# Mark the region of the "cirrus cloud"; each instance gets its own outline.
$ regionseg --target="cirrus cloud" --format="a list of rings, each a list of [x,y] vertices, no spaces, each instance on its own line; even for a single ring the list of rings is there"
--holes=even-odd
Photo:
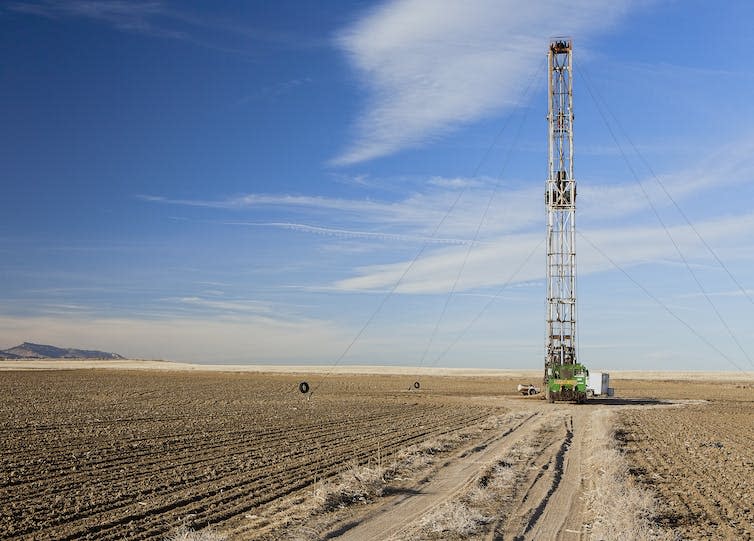
[[[381,5],[338,34],[335,41],[359,75],[369,94],[365,110],[355,122],[356,140],[331,162],[336,165],[355,164],[420,144],[463,124],[517,105],[522,98],[530,75],[543,58],[548,38],[554,35],[570,35],[582,39],[594,32],[608,28],[628,11],[629,1],[574,0],[564,9],[562,3],[554,0],[522,3],[511,0],[478,0],[472,3],[431,0],[395,0]]]

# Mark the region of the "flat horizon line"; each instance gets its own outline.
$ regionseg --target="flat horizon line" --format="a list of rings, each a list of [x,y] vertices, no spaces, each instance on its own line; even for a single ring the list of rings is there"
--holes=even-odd
[[[474,376],[498,376],[527,379],[536,378],[542,374],[542,368],[482,368],[460,367],[422,367],[391,365],[342,365],[335,367],[331,365],[232,363],[197,363],[161,360],[121,359],[116,360],[100,359],[18,359],[0,361],[0,371],[23,370],[65,370],[88,369],[145,370],[162,370],[208,372],[239,372],[350,375],[366,374],[371,375]],[[593,372],[603,371],[611,374],[614,379],[648,380],[657,379],[675,379],[695,381],[754,381],[754,371],[747,372],[727,370],[665,370],[661,369],[647,370],[603,370],[592,368]]]

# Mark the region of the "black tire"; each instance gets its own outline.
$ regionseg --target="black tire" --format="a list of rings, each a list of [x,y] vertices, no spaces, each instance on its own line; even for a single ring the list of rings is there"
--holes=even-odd
[[[413,385],[414,389],[420,389],[420,383],[419,381],[415,381]]]
[[[300,392],[304,394],[308,393],[310,388],[308,382],[304,381],[300,383],[298,387]]]
[[[528,395],[532,396],[536,394],[536,390],[533,388],[529,388],[528,391]]]

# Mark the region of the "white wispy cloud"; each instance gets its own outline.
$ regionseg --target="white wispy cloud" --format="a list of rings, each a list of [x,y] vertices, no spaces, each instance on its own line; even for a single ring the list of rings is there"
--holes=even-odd
[[[632,159],[634,170],[645,175],[637,181],[632,179],[620,184],[612,184],[582,183],[579,188],[579,212],[589,218],[621,217],[650,207],[647,197],[656,208],[671,206],[672,202],[668,197],[668,193],[676,203],[692,196],[714,188],[754,181],[754,137],[750,136],[712,149],[709,153],[696,162],[683,169],[667,173],[648,170],[647,165],[627,143],[624,150]]]
[[[399,235],[428,238],[442,220],[443,226],[439,232],[439,238],[447,241],[460,242],[469,241],[477,229],[481,209],[486,207],[492,192],[492,187],[475,179],[450,178],[451,188],[441,187],[442,179],[434,178],[428,190],[409,194],[396,201],[381,201],[369,199],[352,199],[282,194],[251,194],[216,200],[193,200],[175,199],[146,195],[138,196],[143,200],[154,203],[232,210],[251,210],[265,208],[274,208],[306,213],[306,215],[343,223],[370,225],[380,230],[374,231],[361,230],[362,236]],[[517,229],[533,223],[541,218],[542,186],[499,192],[494,199],[484,229],[486,234]],[[328,228],[311,225],[309,232],[322,233]],[[465,188],[460,199],[456,186]],[[452,206],[454,211],[446,216]],[[388,228],[398,228],[397,232]],[[349,234],[344,228],[343,234]]]
[[[479,179],[472,179],[457,177],[452,178],[434,177],[429,179],[428,184],[432,186],[436,186],[441,188],[454,189],[477,188],[483,185]]]
[[[359,212],[375,208],[376,203],[368,201],[343,199],[304,195],[282,194],[247,194],[216,200],[178,199],[142,194],[136,197],[149,202],[222,209],[242,209],[265,206],[292,207],[303,207],[350,212]],[[384,204],[385,208],[389,208],[389,204]]]
[[[424,237],[408,235],[384,233],[371,231],[362,231],[350,229],[343,229],[314,226],[300,223],[282,222],[270,222],[266,223],[248,222],[223,222],[228,225],[238,225],[254,227],[267,227],[278,228],[333,237],[350,239],[352,238],[373,239],[385,241],[394,241],[401,242],[443,244],[471,244],[473,241],[465,239],[459,239],[436,237]]]
[[[412,192],[394,201],[338,198],[310,195],[278,194],[247,194],[213,200],[175,199],[149,195],[138,196],[143,200],[154,203],[240,211],[269,208],[330,222],[325,225],[292,221],[279,221],[259,223],[248,221],[228,221],[235,224],[272,226],[323,235],[446,243],[466,243],[472,240],[479,224],[481,212],[493,197],[479,240],[486,241],[502,234],[521,231],[540,226],[544,210],[543,183],[514,183],[515,188],[508,188],[509,183],[487,178],[432,177],[421,191]],[[635,169],[645,174],[638,182],[631,178],[621,183],[579,182],[578,219],[589,222],[622,218],[650,209],[649,199],[657,210],[674,206],[665,191],[678,203],[713,189],[752,181],[754,173],[754,136],[712,149],[709,155],[683,169],[655,175],[639,162]],[[442,228],[433,240],[430,234],[442,220]],[[334,221],[349,227],[332,227]]]
[[[226,314],[232,313],[266,315],[273,313],[273,308],[267,303],[255,300],[245,300],[231,299],[211,298],[192,296],[190,297],[169,298],[165,301],[175,303],[196,309],[203,313],[210,311]]]
[[[469,253],[463,274],[456,285],[458,270],[467,253],[465,249],[455,247],[436,250],[414,262],[406,274],[410,261],[379,265],[370,265],[357,270],[356,276],[336,282],[332,287],[346,291],[377,289],[390,289],[400,282],[397,293],[443,293],[451,290],[462,291],[503,285],[517,268],[542,241],[542,234],[521,234],[502,237],[495,243],[478,247]],[[676,253],[666,233],[660,226],[652,227],[627,227],[584,231],[583,235],[621,267],[663,261]],[[735,244],[739,248],[754,224],[754,213],[740,216],[706,221],[695,226],[708,243],[715,245]],[[613,269],[613,263],[585,242],[579,242],[578,270],[581,276],[596,272]],[[676,226],[668,229],[684,254],[696,253],[707,260],[709,255],[690,226]],[[532,258],[515,276],[515,283],[544,278],[544,267],[541,256]]]
[[[475,235],[483,212],[493,192],[491,179],[436,178],[426,184],[422,193],[411,193],[396,201],[332,198],[319,196],[251,194],[213,201],[191,201],[146,197],[148,201],[234,210],[277,209],[308,219],[318,218],[324,225],[296,221],[228,222],[243,225],[284,228],[298,232],[338,238],[428,244],[397,291],[405,293],[434,293],[447,291],[452,287],[462,262],[468,257],[457,291],[501,285],[543,238],[544,207],[541,184],[498,189],[479,235]],[[621,265],[631,265],[644,262],[663,263],[674,260],[677,254],[660,223],[647,217],[630,225],[626,218],[649,209],[648,199],[633,180],[620,184],[580,183],[579,228]],[[754,167],[754,137],[722,146],[687,168],[658,176],[677,204],[721,187],[735,185],[751,178]],[[693,225],[723,257],[745,258],[748,234],[754,224],[749,213],[710,219]],[[389,291],[409,265],[410,259],[397,262],[393,259],[390,264],[343,268],[344,278],[319,286],[338,291]],[[665,222],[682,251],[696,265],[710,255],[692,229],[677,214]],[[579,270],[582,274],[611,269],[612,265],[583,242],[579,244]],[[651,173],[640,181],[657,210],[672,208],[672,204]],[[536,257],[517,277],[517,281],[542,279],[544,269]],[[431,235],[441,222],[442,226],[436,234]]]
[[[369,94],[366,106],[355,125],[356,141],[332,162],[341,165],[358,163],[422,143],[460,125],[517,105],[521,99],[530,73],[542,63],[547,41],[552,35],[571,35],[582,40],[591,33],[608,28],[626,12],[631,3],[627,1],[574,0],[565,8],[556,0],[523,3],[512,0],[478,0],[471,4],[449,0],[393,0],[369,11],[359,20],[338,34],[336,41],[360,77]]]
[[[754,289],[736,289],[732,290],[709,292],[704,293],[698,292],[685,294],[678,296],[681,298],[690,298],[713,297],[744,297],[754,302]]]

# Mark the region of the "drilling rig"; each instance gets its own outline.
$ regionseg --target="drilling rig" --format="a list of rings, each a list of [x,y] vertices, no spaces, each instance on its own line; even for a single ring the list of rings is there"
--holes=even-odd
[[[573,174],[573,149],[572,40],[568,38],[556,38],[550,41],[548,53],[548,138],[549,170],[546,182],[545,199],[547,214],[547,270],[545,360],[544,380],[545,396],[550,403],[559,400],[582,402],[586,401],[588,369],[577,361],[577,340],[575,219],[576,183]]]

